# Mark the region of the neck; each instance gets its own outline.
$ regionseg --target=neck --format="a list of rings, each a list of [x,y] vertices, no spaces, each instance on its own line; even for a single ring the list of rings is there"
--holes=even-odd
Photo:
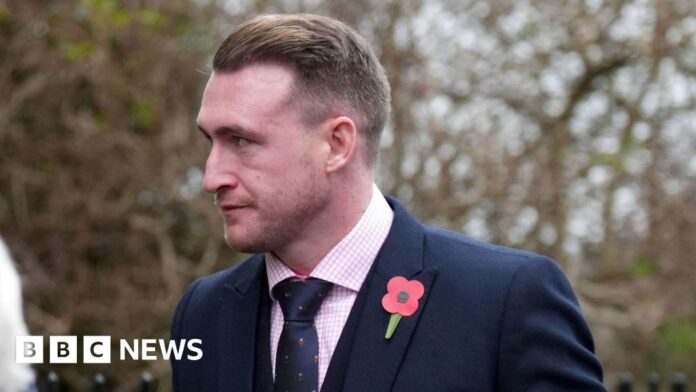
[[[309,275],[319,263],[353,228],[365,213],[372,197],[372,178],[365,183],[351,188],[337,188],[333,194],[330,205],[307,226],[294,241],[281,248],[274,251],[275,255],[292,270],[301,275]]]

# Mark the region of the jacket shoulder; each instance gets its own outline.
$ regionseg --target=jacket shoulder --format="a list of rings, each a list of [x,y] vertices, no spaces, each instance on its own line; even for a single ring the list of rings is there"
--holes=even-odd
[[[199,278],[190,284],[182,298],[182,300],[189,294],[196,297],[214,295],[225,287],[229,287],[234,288],[247,282],[255,277],[264,261],[263,255],[254,255],[227,269]]]
[[[213,314],[222,299],[225,288],[229,288],[242,291],[257,277],[264,260],[263,255],[254,255],[242,262],[225,270],[200,278],[190,284],[179,300],[174,313],[171,333],[173,337],[179,337],[185,319],[203,319]]]
[[[424,255],[426,262],[441,268],[473,267],[491,269],[501,271],[515,271],[521,266],[527,264],[555,264],[551,259],[529,251],[487,243],[453,231],[425,226],[424,247]]]

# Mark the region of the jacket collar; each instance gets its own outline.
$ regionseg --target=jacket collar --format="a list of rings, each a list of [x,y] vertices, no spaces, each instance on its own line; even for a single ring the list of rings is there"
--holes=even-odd
[[[375,262],[375,274],[366,280],[359,295],[365,295],[365,302],[362,309],[354,308],[349,318],[360,317],[355,331],[343,331],[355,334],[343,385],[343,391],[386,391],[391,389],[420,318],[426,306],[433,283],[437,274],[437,269],[424,267],[424,226],[408,213],[404,207],[394,199],[388,197],[387,199],[395,214],[391,230]],[[403,276],[410,280],[417,279],[424,285],[425,294],[419,301],[418,310],[412,316],[404,317],[390,340],[385,340],[385,332],[391,315],[382,308],[381,301],[386,292],[387,281],[396,276]]]
[[[257,338],[262,295],[268,295],[265,289],[265,265],[263,256],[256,255],[235,268],[227,279],[220,296],[220,309],[217,322],[217,345],[218,386],[220,390],[253,391],[256,355],[264,355],[256,352],[255,345]]]

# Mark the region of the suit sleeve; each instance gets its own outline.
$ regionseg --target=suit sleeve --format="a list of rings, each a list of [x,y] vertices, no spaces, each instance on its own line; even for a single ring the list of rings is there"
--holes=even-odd
[[[590,330],[582,314],[578,303],[569,283],[559,268],[550,259],[539,257],[529,260],[519,268],[511,282],[506,298],[499,344],[498,391],[607,391],[602,383],[602,367],[594,352],[594,345]]]
[[[184,316],[188,303],[196,287],[200,281],[192,283],[177,304],[171,327],[170,337],[172,341],[177,341],[181,339]],[[179,384],[180,374],[181,370],[179,361],[175,360],[174,356],[171,357],[172,377],[172,388],[174,392],[180,391]]]

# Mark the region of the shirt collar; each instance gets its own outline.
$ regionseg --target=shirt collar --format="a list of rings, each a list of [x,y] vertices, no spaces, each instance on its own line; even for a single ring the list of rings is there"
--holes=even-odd
[[[393,212],[378,187],[373,184],[373,192],[369,205],[361,218],[346,236],[333,247],[310,274],[309,277],[322,279],[357,292],[360,288],[388,234],[393,220]],[[288,267],[272,252],[267,252],[265,256],[269,291],[272,297],[272,288],[278,283],[285,279],[295,277],[306,278],[298,275]]]

